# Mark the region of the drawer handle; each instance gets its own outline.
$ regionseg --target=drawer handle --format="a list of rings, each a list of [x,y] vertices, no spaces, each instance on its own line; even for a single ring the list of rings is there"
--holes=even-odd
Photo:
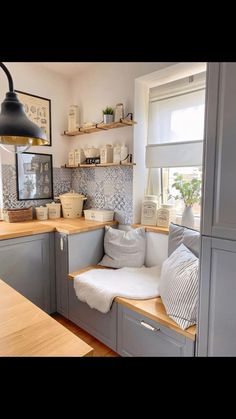
[[[154,332],[161,330],[159,329],[161,328],[156,328],[147,323],[143,321],[140,321],[140,324],[144,327]]]

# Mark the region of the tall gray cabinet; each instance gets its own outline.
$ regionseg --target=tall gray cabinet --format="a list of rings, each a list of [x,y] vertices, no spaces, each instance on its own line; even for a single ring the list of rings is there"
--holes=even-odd
[[[206,109],[205,128],[204,177],[202,223],[200,285],[197,351],[198,356],[236,356],[236,63],[209,63],[207,75]]]

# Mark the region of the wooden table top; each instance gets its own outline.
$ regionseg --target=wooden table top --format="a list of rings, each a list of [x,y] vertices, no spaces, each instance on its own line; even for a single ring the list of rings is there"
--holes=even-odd
[[[55,231],[67,234],[74,234],[102,228],[106,225],[117,225],[118,221],[102,222],[85,220],[83,216],[81,218],[71,219],[60,218],[60,219],[40,221],[36,220],[15,223],[11,223],[3,221],[0,221],[0,240],[13,238],[32,235],[46,233]]]
[[[68,356],[79,357],[92,356],[93,352],[93,348],[88,345],[75,335],[8,285],[0,279],[0,356],[13,356],[17,357],[38,356]]]

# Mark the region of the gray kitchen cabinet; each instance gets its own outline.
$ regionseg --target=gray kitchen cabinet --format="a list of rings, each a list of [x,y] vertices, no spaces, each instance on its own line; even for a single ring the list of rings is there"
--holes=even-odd
[[[73,290],[72,294],[69,295],[69,286],[68,273],[71,272],[76,271],[84,267],[97,264],[102,259],[104,252],[103,241],[104,243],[104,228],[70,235],[59,233],[55,233],[56,263],[56,283],[57,305],[57,312],[72,320],[73,315],[70,312],[70,300],[74,300]]]
[[[236,306],[235,302],[236,288],[236,168],[235,160],[236,152],[236,63],[232,62],[225,63],[209,63],[207,71],[205,130],[204,165],[202,216],[202,230],[200,264],[200,278],[198,324],[196,351],[198,356],[236,356]]]
[[[75,281],[69,281],[69,318],[72,322],[76,324],[82,328],[112,349],[116,351],[117,318],[117,303],[113,302],[112,306],[109,312],[105,314],[95,309],[91,309],[87,304],[80,301],[76,296],[73,283]]]
[[[147,356],[160,357],[193,357],[194,355],[195,342],[176,332],[152,320],[121,305],[118,305],[118,326],[117,347],[117,351],[120,355],[125,356],[143,357]]]
[[[205,132],[204,167],[204,183],[202,221],[202,234],[205,236],[210,236],[232,240],[236,240],[236,167],[235,163],[236,149],[236,63],[232,62],[222,63],[209,63],[207,74],[206,103]]]
[[[0,278],[19,292],[39,307],[49,314],[55,312],[55,274],[54,237],[54,233],[48,233],[3,240],[0,241]]]
[[[200,291],[200,300],[198,330],[198,338],[197,351],[199,356],[236,356],[236,306],[235,302],[236,290],[236,242],[216,238],[202,237],[202,253]]]

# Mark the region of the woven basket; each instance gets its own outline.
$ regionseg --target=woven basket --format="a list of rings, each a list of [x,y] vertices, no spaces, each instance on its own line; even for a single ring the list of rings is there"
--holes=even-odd
[[[18,209],[7,209],[5,213],[5,221],[10,222],[16,222],[29,221],[33,219],[33,211],[32,207],[28,207],[30,208]]]

